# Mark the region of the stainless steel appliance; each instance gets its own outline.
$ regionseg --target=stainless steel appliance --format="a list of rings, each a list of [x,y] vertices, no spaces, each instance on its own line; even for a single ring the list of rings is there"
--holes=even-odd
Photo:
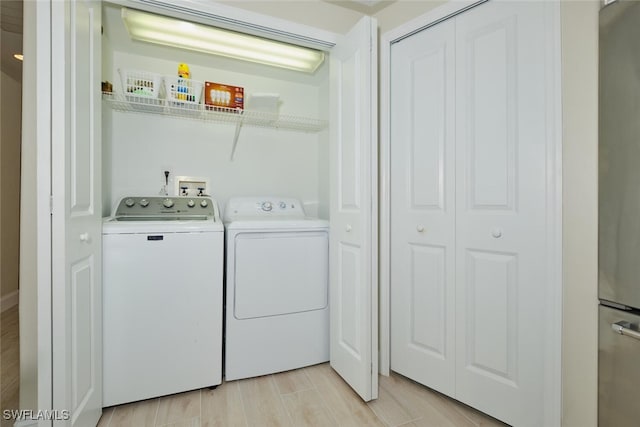
[[[619,427],[640,425],[640,329],[640,75],[640,1],[612,1],[600,11],[600,74],[599,151],[599,406],[599,423],[601,427],[614,426]]]

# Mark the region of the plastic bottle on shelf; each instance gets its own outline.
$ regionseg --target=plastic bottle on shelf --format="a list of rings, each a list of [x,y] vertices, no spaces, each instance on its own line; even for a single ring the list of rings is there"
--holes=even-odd
[[[188,65],[184,63],[180,63],[178,66],[178,84],[176,90],[176,99],[181,100],[186,100],[190,99],[189,92],[190,83],[184,80],[190,79],[190,70]]]

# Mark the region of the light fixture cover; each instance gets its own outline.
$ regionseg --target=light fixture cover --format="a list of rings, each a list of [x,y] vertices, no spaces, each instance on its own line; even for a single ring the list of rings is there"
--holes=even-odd
[[[126,8],[122,8],[121,15],[124,23],[132,39],[142,41],[207,53],[305,72],[312,73],[324,62],[324,53],[320,51],[244,34],[180,20],[168,17]]]

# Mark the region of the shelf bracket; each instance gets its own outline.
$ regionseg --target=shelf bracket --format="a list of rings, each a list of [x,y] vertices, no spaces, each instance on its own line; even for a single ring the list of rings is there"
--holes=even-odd
[[[240,117],[236,125],[236,128],[233,142],[230,160],[233,161],[240,133],[240,131],[242,127],[244,119],[244,117]]]

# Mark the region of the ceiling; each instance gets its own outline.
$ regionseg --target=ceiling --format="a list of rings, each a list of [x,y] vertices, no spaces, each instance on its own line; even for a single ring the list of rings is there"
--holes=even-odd
[[[17,80],[21,80],[22,68],[22,62],[17,60],[12,56],[16,53],[22,53],[23,11],[23,0],[2,0],[0,3],[0,43],[1,71]]]
[[[353,10],[368,15],[372,15],[376,13],[390,5],[396,2],[398,0],[321,0],[341,7]]]

